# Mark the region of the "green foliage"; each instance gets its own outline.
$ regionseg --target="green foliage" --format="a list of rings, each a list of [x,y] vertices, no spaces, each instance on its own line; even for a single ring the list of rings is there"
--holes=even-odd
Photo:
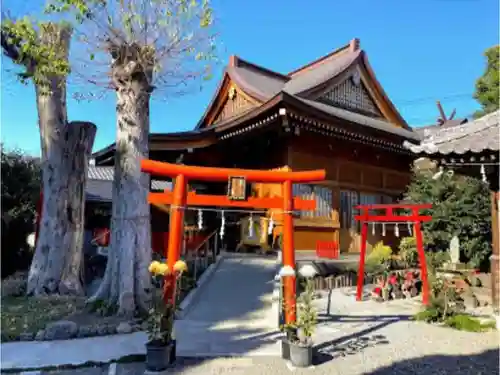
[[[500,66],[499,62],[500,48],[500,44],[487,49],[484,54],[486,58],[487,62],[485,71],[481,77],[476,81],[476,89],[473,97],[481,104],[482,109],[474,114],[475,118],[481,117],[487,114],[499,109],[500,91]]]
[[[312,278],[308,278],[302,283],[303,291],[298,297],[296,303],[296,324],[284,325],[281,330],[297,330],[297,336],[293,338],[301,345],[312,345],[312,336],[315,330],[317,322],[317,311],[313,304],[315,296],[314,282]],[[285,305],[285,310],[287,310],[286,303]]]
[[[496,328],[496,325],[494,321],[481,322],[480,320],[469,315],[463,314],[459,314],[454,316],[447,318],[444,323],[447,326],[459,330],[471,332],[482,332],[491,330]]]
[[[374,246],[372,250],[369,254],[366,259],[366,263],[372,265],[384,265],[391,261],[392,254],[392,250],[390,246],[384,245],[383,241],[380,241]]]
[[[415,237],[405,237],[400,241],[399,248],[399,254],[402,260],[406,266],[410,268],[417,267],[419,263],[418,252],[417,253],[416,242]]]
[[[1,28],[2,36],[5,36],[6,45],[3,52],[17,64],[26,67],[24,71],[18,74],[19,80],[25,84],[29,80],[33,80],[35,84],[42,88],[49,89],[49,78],[55,76],[67,76],[70,72],[70,66],[67,55],[67,45],[62,41],[66,35],[71,33],[71,29],[68,24],[64,23],[40,22],[38,23],[27,17],[25,17],[14,21],[7,19],[2,22]]]
[[[1,146],[1,180],[2,194],[1,198],[2,208],[1,216],[2,222],[1,244],[2,248],[2,277],[6,277],[18,270],[24,270],[28,268],[32,257],[32,251],[26,243],[26,237],[35,230],[34,222],[36,211],[36,205],[40,196],[41,173],[39,163],[36,159],[23,155],[19,150],[7,151]]]
[[[429,269],[428,275],[431,288],[430,293],[430,304],[422,311],[414,315],[415,320],[423,321],[433,323],[444,323],[449,318],[461,314],[465,311],[465,305],[461,294],[453,282],[442,276],[438,276],[433,269]]]
[[[432,216],[432,221],[423,224],[423,234],[426,253],[439,251],[443,252],[448,250],[451,239],[455,234],[459,238],[462,257],[461,261],[467,262],[472,266],[478,268],[487,268],[489,262],[488,258],[491,253],[491,224],[489,191],[486,185],[477,179],[456,175],[451,175],[445,172],[440,179],[433,180],[433,171],[421,171],[415,170],[411,184],[408,187],[404,198],[405,202],[418,204],[423,203],[432,203],[433,207],[428,210],[421,210],[422,214]]]

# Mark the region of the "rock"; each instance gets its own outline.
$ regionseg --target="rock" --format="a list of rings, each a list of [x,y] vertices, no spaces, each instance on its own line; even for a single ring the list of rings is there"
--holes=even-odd
[[[34,337],[35,339],[35,335],[34,333],[26,332],[25,333],[21,333],[19,336],[19,340],[22,341],[33,341]]]
[[[110,330],[109,326],[106,324],[101,324],[94,327],[96,328],[96,332],[98,336],[104,336],[109,334]]]
[[[77,337],[80,338],[90,337],[94,335],[93,327],[91,326],[80,326],[78,330]]]
[[[122,322],[117,326],[116,331],[119,334],[127,334],[132,332],[132,326],[127,322]]]
[[[59,321],[52,323],[48,324],[45,329],[45,340],[63,340],[73,338],[77,336],[78,330],[78,326],[75,322],[69,321]]]
[[[45,331],[43,330],[39,330],[35,336],[35,340],[38,341],[43,341],[45,338]]]

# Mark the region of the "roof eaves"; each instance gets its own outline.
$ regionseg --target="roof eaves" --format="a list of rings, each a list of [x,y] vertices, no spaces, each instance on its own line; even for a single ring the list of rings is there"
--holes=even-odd
[[[195,130],[198,130],[202,128],[205,124],[206,118],[208,115],[212,107],[216,101],[219,96],[224,85],[225,81],[229,76],[228,71],[228,67],[226,67],[223,72],[222,77],[219,82],[214,94],[211,99],[205,110],[205,111],[195,127],[194,131]]]
[[[398,136],[407,139],[416,141],[420,141],[421,137],[416,132],[398,127],[388,122],[376,119],[346,110],[318,102],[302,98],[291,94],[287,94],[287,99],[292,103],[299,103],[304,106],[308,107],[312,110],[320,111],[326,116],[334,117],[345,120],[383,132]]]
[[[404,146],[413,152],[418,154],[435,155],[463,154],[468,152],[479,153],[485,151],[491,151],[496,152],[500,151],[500,110],[496,111],[471,122],[461,125],[438,129],[430,136],[425,139],[422,143],[418,144],[405,143]]]
[[[372,81],[381,95],[387,103],[392,111],[397,115],[398,119],[406,130],[411,130],[411,128],[406,121],[402,116],[383,88],[376,76],[368,60],[367,54],[363,51],[363,56],[362,60],[366,70],[371,78]]]

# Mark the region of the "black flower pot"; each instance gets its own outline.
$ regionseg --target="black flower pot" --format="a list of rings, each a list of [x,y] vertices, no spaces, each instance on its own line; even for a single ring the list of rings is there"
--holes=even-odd
[[[290,344],[288,340],[286,339],[282,339],[281,342],[281,354],[283,359],[288,360],[290,359]]]
[[[301,345],[297,343],[291,342],[290,341],[289,346],[290,362],[296,367],[304,368],[312,365],[313,355],[313,347],[310,345]]]
[[[146,343],[146,369],[149,371],[155,371],[157,372],[166,370],[169,366],[175,362],[176,356],[176,344],[175,340],[172,340],[168,342],[157,341],[153,341]]]

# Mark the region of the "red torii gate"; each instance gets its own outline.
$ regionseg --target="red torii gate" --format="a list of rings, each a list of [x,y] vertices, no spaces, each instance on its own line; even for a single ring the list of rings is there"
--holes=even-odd
[[[174,164],[149,160],[142,160],[141,167],[143,172],[172,178],[175,182],[172,192],[168,191],[160,193],[149,193],[148,203],[165,204],[170,204],[170,223],[168,247],[166,256],[169,269],[173,269],[174,264],[180,259],[183,232],[184,210],[185,205],[200,206],[220,206],[246,208],[273,209],[283,209],[283,266],[288,266],[295,269],[295,254],[293,234],[293,210],[314,210],[316,206],[316,201],[292,197],[292,183],[307,183],[324,180],[326,174],[324,170],[293,172],[275,170],[270,171],[191,166]],[[282,197],[270,197],[262,198],[242,196],[236,199],[229,196],[203,195],[187,191],[188,180],[219,182],[227,182],[231,185],[234,179],[243,182],[243,191],[247,182],[276,183],[282,183]],[[285,276],[283,281],[285,305],[291,307],[286,309],[286,323],[292,323],[296,321],[296,276]],[[174,301],[175,291],[174,275],[168,275],[166,279],[168,287],[164,298],[169,301]]]
[[[413,224],[414,229],[413,233],[415,237],[421,270],[422,286],[422,301],[424,305],[429,305],[429,288],[427,271],[427,267],[424,250],[421,223],[430,221],[433,217],[429,216],[420,215],[419,211],[423,209],[428,209],[432,208],[432,204],[374,204],[372,205],[359,205],[354,208],[360,210],[360,214],[355,216],[355,220],[361,222],[361,244],[356,297],[357,301],[362,301],[362,291],[364,283],[364,271],[366,251],[366,244],[368,232],[368,224],[377,222],[386,223],[408,223]],[[411,210],[411,215],[398,215],[393,212],[399,209]],[[384,213],[369,214],[372,210],[384,211]]]

